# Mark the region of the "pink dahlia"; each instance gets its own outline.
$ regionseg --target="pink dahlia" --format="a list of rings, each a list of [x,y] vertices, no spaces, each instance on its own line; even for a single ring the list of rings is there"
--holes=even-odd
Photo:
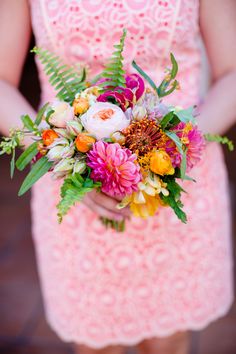
[[[92,170],[91,177],[94,181],[98,181],[102,183],[102,191],[111,196],[118,196],[122,197],[128,194],[132,194],[133,191],[137,191],[137,184],[141,181],[141,176],[139,170],[139,165],[135,162],[137,157],[127,148],[123,148],[117,143],[107,143],[103,141],[99,141],[92,145],[94,146],[87,155],[88,157],[87,164]]]
[[[190,123],[186,123],[181,122],[173,129],[182,142],[187,148],[187,169],[188,171],[194,167],[201,159],[203,150],[205,145],[205,141],[203,136],[200,130],[195,126]],[[167,142],[166,151],[170,156],[172,160],[173,167],[180,167],[181,163],[182,157],[175,145],[172,141]]]

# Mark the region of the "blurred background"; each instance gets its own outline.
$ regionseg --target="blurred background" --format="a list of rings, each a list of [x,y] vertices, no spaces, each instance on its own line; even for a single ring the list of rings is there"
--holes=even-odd
[[[70,346],[60,341],[48,326],[45,319],[36,266],[34,250],[31,237],[30,200],[30,192],[18,199],[17,193],[26,173],[16,173],[15,178],[10,181],[9,174],[9,159],[1,157],[0,212],[0,291],[0,354],[72,354],[73,352]],[[214,323],[202,332],[193,332],[191,354],[236,354],[236,301],[228,315]],[[25,64],[20,87],[22,93],[36,109],[39,102],[40,92],[36,69],[32,54],[29,54]],[[225,148],[225,157],[229,172],[233,219],[233,235],[235,240],[236,226],[236,209],[235,205],[236,195],[236,168],[235,153],[229,153]],[[236,142],[236,125],[227,135]],[[34,44],[33,37],[30,45],[31,49]],[[235,254],[235,241],[234,244],[234,256]],[[134,352],[130,349],[130,354]]]

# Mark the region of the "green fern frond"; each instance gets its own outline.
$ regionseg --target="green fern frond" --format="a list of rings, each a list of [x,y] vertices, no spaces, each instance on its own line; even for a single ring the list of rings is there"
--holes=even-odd
[[[204,136],[207,141],[212,142],[216,142],[227,146],[230,152],[234,150],[234,145],[233,141],[229,139],[225,136],[216,135],[210,134],[205,134]]]
[[[86,88],[85,83],[86,73],[85,69],[79,72],[78,67],[65,65],[59,57],[45,49],[35,47],[30,51],[36,54],[43,65],[45,73],[49,78],[50,84],[54,87],[57,92],[57,96],[58,98],[72,104],[76,93],[80,92]]]
[[[123,61],[124,59],[122,55],[124,49],[124,45],[127,31],[124,28],[123,33],[123,34],[118,45],[114,45],[115,50],[112,55],[112,56],[104,70],[102,74],[102,77],[107,79],[108,80],[101,84],[104,88],[104,90],[106,86],[109,86],[109,90],[118,86],[125,87],[125,80],[124,76],[125,72],[123,69]]]
[[[92,191],[94,188],[98,187],[99,184],[94,182],[88,177],[84,179],[80,174],[76,173],[77,174],[72,175],[65,179],[63,184],[61,188],[61,200],[58,204],[57,206],[58,212],[58,218],[59,222],[61,222],[63,218],[68,212],[71,207],[77,202],[80,202],[88,192]]]

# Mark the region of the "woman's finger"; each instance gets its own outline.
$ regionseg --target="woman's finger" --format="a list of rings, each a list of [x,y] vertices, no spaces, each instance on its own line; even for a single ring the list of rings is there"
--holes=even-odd
[[[87,195],[83,200],[84,204],[90,208],[93,211],[100,216],[105,218],[118,221],[122,221],[124,218],[124,216],[122,214],[113,212],[96,203],[94,200]]]
[[[96,192],[96,194],[91,194],[91,199],[93,199],[95,203],[109,210],[110,211],[120,214],[127,217],[130,216],[130,213],[128,208],[121,209],[117,209],[117,207],[118,201],[115,199],[104,194],[105,193],[100,193]]]

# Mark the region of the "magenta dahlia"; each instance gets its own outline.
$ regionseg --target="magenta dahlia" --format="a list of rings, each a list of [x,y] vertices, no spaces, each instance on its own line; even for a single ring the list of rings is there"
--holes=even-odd
[[[94,143],[93,147],[88,154],[87,164],[92,170],[90,177],[95,181],[101,182],[102,186],[101,190],[105,193],[111,196],[118,196],[122,197],[128,194],[132,194],[133,191],[137,191],[137,184],[141,181],[141,176],[139,170],[139,165],[135,162],[137,157],[127,148],[123,148],[117,143],[107,143],[103,141],[99,141]]]
[[[181,122],[173,129],[182,142],[187,148],[187,169],[188,171],[194,167],[201,159],[203,150],[205,145],[205,141],[203,136],[200,130],[195,126],[190,123],[186,123]],[[180,167],[182,158],[181,154],[178,151],[175,144],[171,141],[167,142],[166,151],[170,156],[172,160],[173,167]]]

